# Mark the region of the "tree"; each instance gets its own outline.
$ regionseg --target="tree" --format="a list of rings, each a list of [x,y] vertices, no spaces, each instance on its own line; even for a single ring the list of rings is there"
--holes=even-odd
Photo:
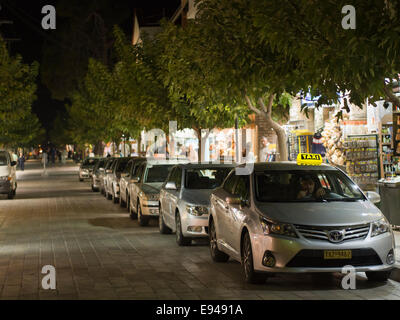
[[[201,129],[232,127],[235,121],[235,116],[239,115],[241,124],[247,122],[243,107],[238,105],[231,106],[187,90],[177,90],[174,72],[184,72],[184,69],[179,69],[179,63],[175,69],[170,67],[172,63],[176,63],[180,56],[177,48],[187,40],[186,34],[164,23],[162,32],[153,38],[143,35],[143,41],[137,45],[133,46],[125,40],[121,30],[115,29],[117,49],[120,59],[121,69],[124,74],[120,86],[128,113],[135,114],[137,119],[147,128],[159,128],[168,133],[169,121],[176,120],[179,128],[191,128],[195,130],[199,141],[198,158],[203,160],[202,143]],[[171,45],[170,36],[176,36],[178,40]]]
[[[36,98],[35,96],[36,88],[36,79],[38,72],[38,63],[33,63],[32,65],[24,64],[21,56],[11,57],[2,38],[0,38],[0,144],[10,147],[25,146],[29,146],[35,142],[35,139],[43,133],[37,117],[32,113],[31,108],[32,104]]]
[[[341,0],[313,1],[302,0],[298,1],[282,0],[276,0],[265,2],[253,0],[249,0],[248,3],[253,13],[255,26],[259,29],[258,35],[261,43],[270,44],[273,49],[281,53],[284,59],[295,59],[302,68],[302,76],[305,80],[302,91],[311,91],[314,96],[320,96],[317,105],[337,103],[339,98],[338,93],[342,93],[344,97],[344,109],[349,111],[349,104],[352,103],[362,108],[367,98],[372,102],[384,99],[400,106],[400,99],[393,94],[391,79],[399,79],[400,67],[399,55],[400,51],[400,5],[399,1],[358,0],[350,2],[356,11],[356,29],[344,29],[341,22],[345,16],[341,10],[348,2]]]

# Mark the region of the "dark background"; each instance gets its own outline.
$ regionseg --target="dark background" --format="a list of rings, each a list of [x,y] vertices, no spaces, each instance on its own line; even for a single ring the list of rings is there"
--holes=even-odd
[[[28,1],[16,0],[0,0],[0,21],[12,20],[14,24],[0,24],[0,34],[7,39],[11,39],[8,43],[11,53],[22,55],[24,63],[40,62],[40,73],[38,77],[37,99],[33,106],[33,110],[38,116],[47,133],[52,129],[52,123],[58,115],[65,116],[65,105],[68,101],[68,97],[55,99],[50,87],[44,82],[42,75],[48,61],[43,59],[45,50],[54,50],[63,51],[61,55],[55,56],[52,67],[62,69],[62,54],[67,55],[69,51],[63,49],[69,46],[67,39],[59,34],[59,30],[73,24],[71,19],[65,16],[66,11],[73,10],[84,17],[86,6],[91,5],[96,8],[100,15],[107,16],[105,20],[108,29],[112,29],[114,24],[118,24],[124,31],[128,37],[132,37],[134,11],[136,13],[140,26],[147,26],[156,25],[163,17],[167,18],[171,17],[180,5],[180,0],[172,0],[164,1],[157,6],[157,1],[111,0],[107,1],[97,0],[74,1],[60,0],[32,0]],[[57,30],[42,30],[41,22],[44,15],[41,11],[44,5],[53,5],[57,11]],[[54,81],[60,81],[59,73],[55,70]]]

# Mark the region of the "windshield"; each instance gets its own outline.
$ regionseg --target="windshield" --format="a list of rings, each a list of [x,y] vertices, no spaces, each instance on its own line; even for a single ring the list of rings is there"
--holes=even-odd
[[[0,166],[4,166],[7,165],[7,158],[5,154],[3,153],[1,153],[0,156]]]
[[[319,171],[315,170],[305,171],[267,171],[255,174],[255,187],[257,200],[263,202],[309,202],[332,201],[349,201],[366,200],[362,194],[357,186],[345,175],[339,171],[323,170]]]
[[[168,176],[170,169],[174,166],[170,165],[153,165],[155,166],[148,167],[146,177],[144,181],[145,183],[160,182],[164,182]]]
[[[214,189],[220,186],[230,171],[232,169],[230,168],[201,169],[187,169],[185,179],[185,189]]]

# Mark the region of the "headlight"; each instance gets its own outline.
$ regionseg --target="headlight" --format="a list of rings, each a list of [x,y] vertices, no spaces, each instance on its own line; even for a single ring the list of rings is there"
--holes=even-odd
[[[11,181],[12,177],[10,176],[2,176],[1,178],[0,176],[0,181]]]
[[[85,169],[80,170],[84,173],[88,173],[88,171],[89,170]]]
[[[159,199],[159,194],[146,194],[145,196],[147,201],[158,201]]]
[[[202,206],[198,206],[186,205],[186,209],[188,213],[192,215],[197,216],[207,215],[209,212],[207,207]]]
[[[274,234],[288,236],[297,238],[297,235],[295,231],[293,226],[289,224],[279,223],[270,221],[265,218],[260,216],[260,220],[261,226],[265,235],[270,234]]]
[[[373,237],[390,231],[390,225],[386,219],[384,218],[383,218],[380,220],[372,223],[372,228],[371,237]]]

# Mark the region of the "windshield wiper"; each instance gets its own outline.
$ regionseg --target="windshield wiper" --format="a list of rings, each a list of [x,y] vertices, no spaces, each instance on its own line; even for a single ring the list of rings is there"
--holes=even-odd
[[[333,201],[340,202],[355,202],[363,199],[357,198],[337,198],[333,199],[324,199],[329,202],[335,202]]]

